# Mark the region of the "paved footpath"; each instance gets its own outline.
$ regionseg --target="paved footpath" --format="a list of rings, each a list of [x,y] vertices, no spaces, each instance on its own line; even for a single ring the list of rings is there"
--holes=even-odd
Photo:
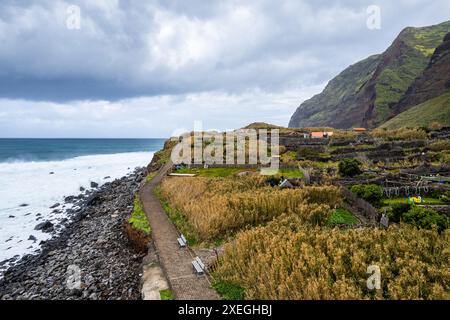
[[[206,276],[198,276],[194,274],[192,265],[191,263],[194,257],[190,250],[179,248],[177,240],[179,233],[166,214],[158,198],[154,193],[155,189],[170,169],[172,164],[168,163],[158,171],[157,175],[153,178],[151,182],[145,184],[140,191],[140,198],[142,202],[144,210],[150,222],[152,230],[152,236],[159,258],[160,262],[172,289],[175,299],[180,300],[214,300],[219,299],[218,294],[211,287],[209,280]]]

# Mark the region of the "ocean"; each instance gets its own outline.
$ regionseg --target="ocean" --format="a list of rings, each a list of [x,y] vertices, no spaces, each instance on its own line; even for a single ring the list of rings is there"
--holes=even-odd
[[[22,256],[26,254],[39,252],[39,242],[48,239],[51,235],[34,229],[37,224],[44,221],[49,221],[56,223],[65,218],[65,213],[55,213],[50,207],[56,203],[64,204],[64,198],[71,195],[78,195],[81,187],[89,189],[92,181],[100,185],[133,172],[136,167],[146,166],[151,160],[155,151],[159,150],[163,147],[164,139],[0,139],[0,262],[13,258],[17,260]],[[0,266],[0,273],[4,269],[9,265]],[[69,204],[65,209],[71,208]]]

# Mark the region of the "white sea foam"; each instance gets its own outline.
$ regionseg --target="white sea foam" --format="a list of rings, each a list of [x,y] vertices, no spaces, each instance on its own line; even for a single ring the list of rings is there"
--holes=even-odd
[[[47,221],[57,222],[65,217],[64,214],[51,213],[55,209],[49,209],[54,203],[63,203],[66,196],[79,194],[80,186],[89,189],[91,181],[101,185],[132,172],[137,167],[146,166],[151,160],[153,153],[147,152],[134,152],[105,155],[98,155],[82,156],[60,161],[0,163],[0,261],[34,252],[39,249],[39,241],[49,239],[49,234],[34,230],[35,226],[40,222]],[[36,237],[37,241],[28,240],[31,234]],[[36,220],[39,213],[41,216],[40,220]],[[109,175],[110,179],[103,179]],[[20,206],[27,203],[29,206]]]

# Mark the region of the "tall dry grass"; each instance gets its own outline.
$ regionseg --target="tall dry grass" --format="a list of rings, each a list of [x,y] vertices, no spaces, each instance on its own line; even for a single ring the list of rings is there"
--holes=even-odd
[[[233,243],[227,244],[215,274],[216,280],[232,283],[243,288],[247,299],[450,299],[450,250],[449,246],[450,230],[441,235],[435,231],[416,229],[410,226],[392,227],[388,230],[374,229],[353,229],[344,231],[317,227],[309,227],[301,222],[298,216],[290,215],[275,220],[265,227],[258,227],[239,233]],[[378,265],[381,270],[381,290],[370,291],[367,287],[367,269],[368,265]]]
[[[427,134],[424,130],[417,128],[399,128],[401,129],[390,130],[380,129],[376,129],[371,132],[370,135],[375,138],[381,138],[391,140],[412,140],[427,139]]]
[[[174,209],[180,211],[202,240],[212,240],[235,232],[241,229],[265,223],[285,213],[301,216],[303,221],[321,225],[325,223],[331,213],[330,206],[325,204],[339,205],[342,201],[339,189],[331,186],[321,187],[312,187],[301,189],[275,189],[266,185],[263,177],[245,177],[230,179],[212,179],[197,177],[193,178],[171,178],[164,180],[161,186],[162,195]]]

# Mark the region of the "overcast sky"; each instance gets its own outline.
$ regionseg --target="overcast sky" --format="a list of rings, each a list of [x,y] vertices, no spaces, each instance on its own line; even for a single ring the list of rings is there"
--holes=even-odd
[[[204,129],[225,129],[241,127],[251,122],[260,121],[286,125],[298,105],[304,100],[321,91],[328,81],[346,67],[370,55],[384,51],[404,27],[436,24],[450,19],[450,0],[383,0],[377,1],[273,0],[225,1],[187,0],[121,1],[117,0],[27,1],[0,0],[0,137],[168,137],[176,130],[192,129],[194,120],[203,121]],[[367,7],[377,5],[381,10],[381,29],[367,28]],[[79,29],[76,8],[80,9]]]

